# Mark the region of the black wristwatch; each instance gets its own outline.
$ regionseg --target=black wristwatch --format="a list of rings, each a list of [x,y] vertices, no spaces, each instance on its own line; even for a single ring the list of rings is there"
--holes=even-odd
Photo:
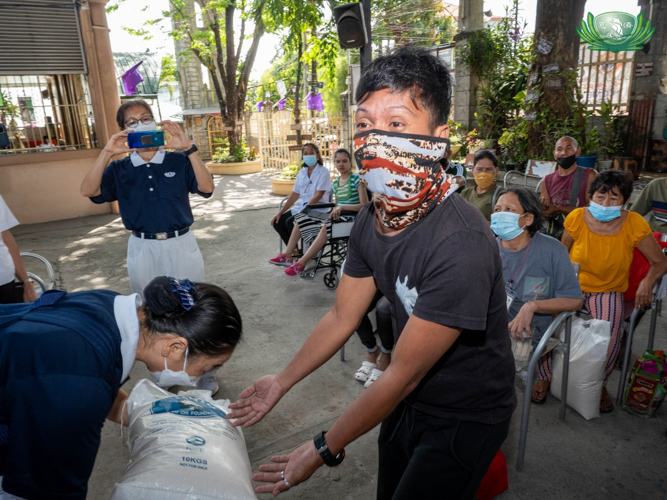
[[[345,451],[343,448],[335,457],[330,451],[324,437],[327,431],[323,431],[314,437],[314,443],[317,450],[327,466],[331,467],[339,465],[343,460],[345,456]]]
[[[184,150],[184,155],[185,153],[186,157],[193,153],[198,151],[197,145],[193,144],[192,147],[185,151]]]

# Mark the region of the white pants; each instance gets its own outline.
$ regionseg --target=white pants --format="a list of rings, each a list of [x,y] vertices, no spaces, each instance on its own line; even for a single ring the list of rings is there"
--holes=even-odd
[[[128,243],[127,264],[131,287],[133,292],[143,295],[143,290],[152,279],[159,276],[168,276],[180,279],[188,279],[194,282],[205,282],[203,258],[193,233],[190,231],[184,235],[164,240],[144,239],[131,235]]]

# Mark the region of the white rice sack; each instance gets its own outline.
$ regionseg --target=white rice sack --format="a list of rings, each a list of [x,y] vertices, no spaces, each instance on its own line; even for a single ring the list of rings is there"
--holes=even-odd
[[[137,384],[128,399],[128,412],[130,421],[129,442],[131,461],[122,479],[115,485],[111,500],[205,500],[214,499],[237,500],[256,500],[252,480],[252,472],[244,438],[240,427],[233,427],[225,415],[229,412],[229,400],[212,400],[209,391],[192,390],[175,395],[159,388],[149,380],[144,379]]]
[[[567,405],[573,409],[586,419],[600,418],[599,406],[602,387],[605,374],[606,355],[610,339],[610,322],[596,319],[586,320],[579,318],[573,318],[572,322],[570,356],[567,390]],[[553,374],[550,389],[552,395],[561,400],[562,375],[564,355],[563,351],[555,351],[552,362]],[[561,341],[564,339],[564,325],[559,329]]]

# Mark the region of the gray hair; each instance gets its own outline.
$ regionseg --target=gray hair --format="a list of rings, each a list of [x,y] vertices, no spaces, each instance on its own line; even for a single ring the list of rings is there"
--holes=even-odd
[[[575,150],[576,149],[578,148],[578,141],[572,137],[570,136],[564,136],[557,140],[556,144],[557,146],[557,143],[565,139],[569,140],[572,144]]]
[[[527,227],[528,232],[530,233],[531,237],[538,232],[541,228],[544,220],[542,214],[540,203],[536,193],[527,187],[514,185],[508,188],[499,196],[499,198],[508,193],[514,193],[518,198],[520,204],[525,213],[534,215],[533,223]]]

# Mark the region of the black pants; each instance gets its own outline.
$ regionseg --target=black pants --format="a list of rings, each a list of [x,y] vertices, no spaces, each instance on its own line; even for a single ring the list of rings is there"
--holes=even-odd
[[[379,438],[379,465],[377,500],[409,500],[413,499],[446,500],[473,500],[481,482],[495,456],[508,434],[510,419],[491,425],[467,421],[438,418],[414,409],[403,402],[382,423]]]
[[[377,332],[379,336],[383,352],[387,353],[391,352],[394,346],[394,341],[390,305],[389,301],[383,296],[382,292],[378,291],[372,301],[366,314],[363,318],[357,330],[357,333],[363,345],[371,352],[377,350],[377,343],[373,331],[371,322],[368,316],[374,308],[376,311]]]
[[[0,286],[0,304],[23,303],[22,292],[22,287],[17,287],[15,281],[11,281],[8,283]]]
[[[279,220],[279,221],[274,224],[273,227],[279,234],[281,238],[286,245],[288,243],[294,226],[294,217],[289,210],[283,214]]]

